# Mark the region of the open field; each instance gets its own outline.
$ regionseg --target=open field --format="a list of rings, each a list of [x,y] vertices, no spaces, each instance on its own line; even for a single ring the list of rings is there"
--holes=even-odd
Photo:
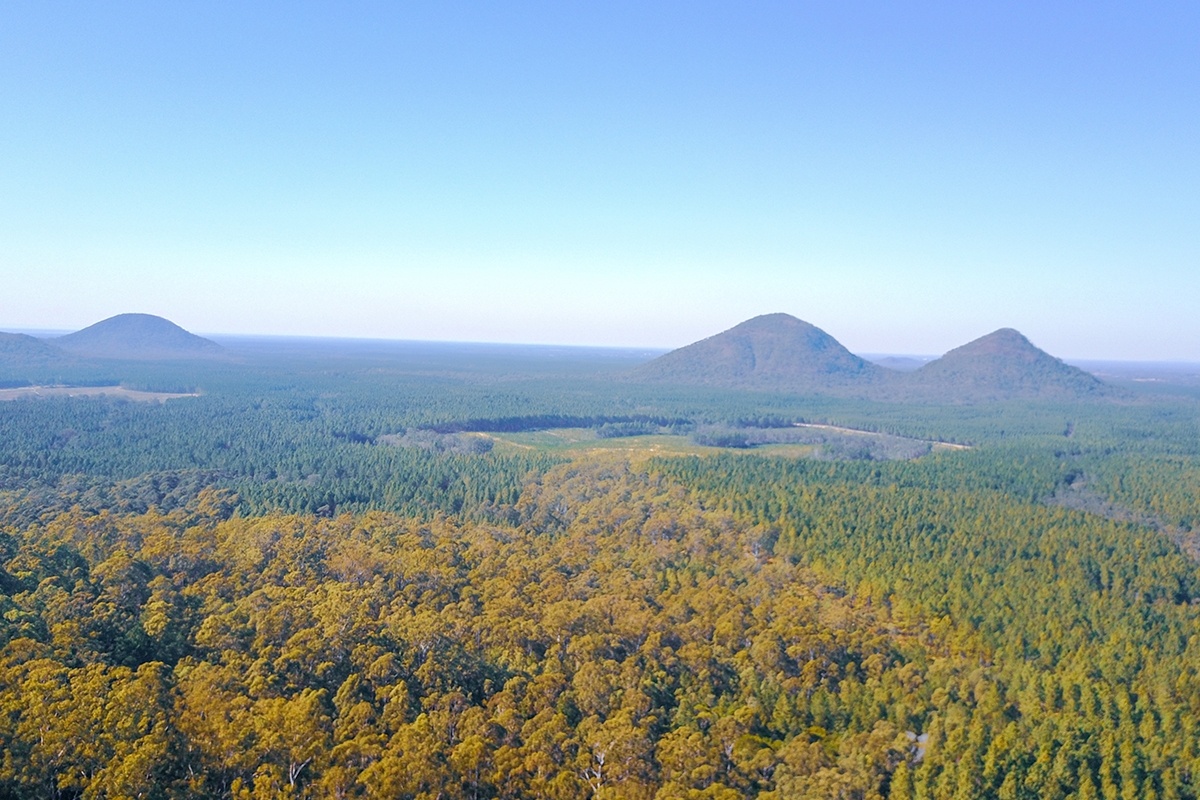
[[[179,393],[139,391],[117,386],[29,386],[17,388],[0,389],[0,402],[28,398],[63,397],[94,397],[105,396],[125,399],[140,402],[164,402],[171,399],[186,397],[198,397],[198,393]]]
[[[528,450],[539,450],[567,454],[583,454],[592,452],[641,453],[648,455],[700,455],[730,452],[731,448],[712,447],[695,444],[686,437],[669,435],[652,435],[606,438],[597,438],[595,430],[586,428],[564,428],[529,432],[476,434],[492,439],[498,452]]]
[[[798,458],[811,457],[819,450],[819,445],[804,443],[765,444],[746,448],[722,447],[697,444],[685,435],[651,435],[605,438],[598,437],[594,429],[580,428],[563,428],[519,433],[482,433],[472,434],[490,439],[498,452],[512,452],[538,450],[570,455],[579,455],[602,452],[652,456],[667,455],[712,455],[722,453],[738,453]],[[878,435],[868,432],[860,432],[868,436]]]
[[[529,451],[533,450],[567,454],[581,454],[599,452],[656,455],[709,455],[719,453],[748,453],[794,458],[812,457],[820,451],[819,443],[784,443],[762,444],[751,447],[723,447],[698,444],[686,436],[662,434],[606,438],[600,438],[592,428],[560,428],[536,431],[509,433],[481,433],[471,434],[491,440],[500,452]],[[884,438],[888,435],[865,430],[821,424],[795,423],[796,427],[819,429],[870,439]],[[928,443],[933,450],[967,450],[971,446],[938,441],[915,439],[909,441]]]

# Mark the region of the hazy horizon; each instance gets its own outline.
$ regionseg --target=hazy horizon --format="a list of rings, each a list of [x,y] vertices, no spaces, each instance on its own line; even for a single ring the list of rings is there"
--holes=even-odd
[[[898,6],[874,3],[701,6],[678,3],[468,6],[464,4],[180,6],[130,2],[87,8],[17,4],[0,13],[0,137],[6,156],[0,175],[0,324],[7,329],[78,329],[118,313],[146,308],[194,332],[670,349],[712,335],[756,315],[781,310],[817,325],[855,352],[939,354],[1001,327],[1014,327],[1056,357],[1094,360],[1200,362],[1200,315],[1195,314],[1200,214],[1200,56],[1200,8],[1172,2],[1086,9],[1066,3]]]
[[[289,342],[436,345],[496,348],[584,349],[645,354],[648,358],[667,353],[677,347],[654,345],[614,345],[579,343],[503,341],[483,341],[477,340],[351,336],[229,332],[225,331],[188,331],[226,345],[249,342]],[[1185,359],[1130,359],[1095,357],[1080,357],[1051,353],[1049,354],[1073,365],[1096,368],[1126,365],[1155,365],[1165,367],[1176,366],[1190,368],[1200,367],[1200,359],[1190,361]],[[921,362],[935,360],[953,348],[968,342],[961,342],[940,353],[887,352],[869,350],[850,350],[856,355],[870,361],[885,359],[906,359]],[[0,333],[15,333],[50,339],[69,334],[81,329],[0,327]],[[678,347],[693,343],[685,342]],[[714,331],[712,335],[723,331]]]

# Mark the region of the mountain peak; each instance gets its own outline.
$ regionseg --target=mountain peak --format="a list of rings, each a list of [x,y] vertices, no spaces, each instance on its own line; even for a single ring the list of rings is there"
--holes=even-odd
[[[1030,340],[1017,330],[1012,328],[1001,328],[950,351],[952,353],[966,353],[998,355],[1039,354],[1047,355],[1043,351],[1036,347]]]
[[[211,357],[221,354],[223,348],[210,340],[194,335],[169,320],[155,315],[140,313],[125,313],[108,318],[74,333],[59,338],[54,342],[64,349],[83,355],[112,358],[159,359]]]
[[[637,377],[653,381],[744,388],[773,389],[791,391],[816,391],[845,386],[854,381],[873,380],[882,370],[849,352],[835,339],[816,326],[785,313],[772,313],[751,318],[721,333],[678,349],[644,365],[634,372]]]
[[[952,350],[914,373],[925,387],[937,392],[946,391],[968,399],[1002,399],[1016,397],[1076,397],[1101,395],[1107,387],[1094,376],[1046,353],[1015,329],[1002,328]]]
[[[777,325],[790,325],[811,328],[816,327],[809,323],[785,312],[775,312],[755,316],[738,324],[733,328],[763,327]]]

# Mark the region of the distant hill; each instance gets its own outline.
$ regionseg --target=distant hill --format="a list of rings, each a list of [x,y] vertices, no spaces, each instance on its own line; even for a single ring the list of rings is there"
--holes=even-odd
[[[882,401],[910,401],[955,403],[1013,399],[1083,399],[1104,397],[1116,391],[1095,377],[1042,351],[1016,330],[1004,328],[953,350],[938,359],[923,364],[915,359],[882,358],[876,364],[854,355],[823,330],[785,313],[758,316],[716,335],[668,353],[635,369],[630,375],[634,380],[720,387],[865,397]]]
[[[1022,398],[1069,398],[1076,399],[1101,396],[1109,392],[1109,387],[1090,373],[1069,365],[1038,348],[1015,329],[1003,328],[952,350],[910,374],[910,385],[933,400],[939,398],[953,401]]]
[[[68,353],[42,339],[23,334],[11,333],[0,333],[0,386],[20,386],[29,383],[32,375],[43,375],[47,369],[56,370],[70,363],[72,358]]]
[[[871,385],[885,378],[887,371],[852,354],[835,339],[817,327],[787,314],[775,313],[753,318],[721,333],[670,352],[634,370],[633,377],[638,380],[723,387],[842,393]]]
[[[120,314],[97,323],[74,333],[52,340],[61,348],[75,354],[94,357],[128,359],[177,359],[220,357],[225,349],[212,341],[195,335],[164,318],[147,314]]]
[[[62,358],[64,354],[62,350],[43,340],[25,334],[7,333],[0,332],[0,358],[6,362],[33,361],[44,361]]]

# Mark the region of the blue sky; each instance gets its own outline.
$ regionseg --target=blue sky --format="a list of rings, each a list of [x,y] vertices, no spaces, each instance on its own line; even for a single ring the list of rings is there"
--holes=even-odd
[[[850,1],[778,3],[4,3],[0,18],[0,328],[77,328],[124,310],[161,314],[194,331],[641,346],[679,346],[760,313],[784,311],[809,320],[859,352],[939,353],[1001,326],[1015,327],[1061,357],[1200,360],[1200,6],[1189,3],[871,3]]]

